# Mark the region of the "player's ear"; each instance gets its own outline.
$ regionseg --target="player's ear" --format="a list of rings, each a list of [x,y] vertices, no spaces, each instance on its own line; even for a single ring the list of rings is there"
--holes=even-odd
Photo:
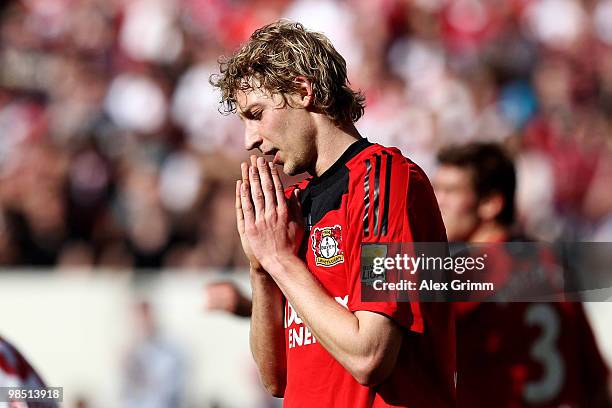
[[[488,196],[481,199],[478,205],[478,216],[483,220],[487,221],[491,221],[495,220],[502,210],[504,205],[504,199],[501,193],[493,193]]]
[[[310,107],[314,102],[314,96],[312,88],[312,83],[305,76],[299,76],[294,79],[294,82],[297,86],[297,92],[299,96],[299,104],[304,108]]]

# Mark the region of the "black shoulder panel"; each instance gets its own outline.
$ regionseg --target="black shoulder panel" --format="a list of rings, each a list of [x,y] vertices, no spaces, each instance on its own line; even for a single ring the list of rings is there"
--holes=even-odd
[[[342,201],[342,196],[348,192],[349,172],[345,165],[334,174],[334,177],[323,180],[319,183],[310,183],[305,190],[300,193],[300,200],[307,230],[310,230],[312,226],[317,224],[328,212],[339,209]]]

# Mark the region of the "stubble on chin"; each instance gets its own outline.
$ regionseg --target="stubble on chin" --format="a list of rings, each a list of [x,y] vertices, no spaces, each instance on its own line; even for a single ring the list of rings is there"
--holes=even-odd
[[[295,167],[287,163],[286,163],[284,164],[283,165],[283,171],[286,175],[290,176],[294,176],[298,174],[300,174],[299,173]]]
[[[283,170],[286,175],[291,176],[295,176],[309,171],[299,159],[298,160],[294,160],[286,162],[283,165]]]

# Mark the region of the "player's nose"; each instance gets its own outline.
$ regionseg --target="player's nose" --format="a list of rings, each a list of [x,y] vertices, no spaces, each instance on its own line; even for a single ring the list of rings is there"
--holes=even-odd
[[[245,149],[250,150],[257,148],[262,144],[263,140],[258,131],[255,125],[247,124],[245,128],[245,133],[244,137]]]

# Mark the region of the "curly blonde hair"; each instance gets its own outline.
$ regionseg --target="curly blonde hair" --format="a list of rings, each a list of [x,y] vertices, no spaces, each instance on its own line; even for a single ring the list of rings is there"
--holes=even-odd
[[[365,99],[362,93],[351,90],[347,76],[346,61],[335,49],[328,38],[323,34],[306,30],[301,24],[285,20],[281,20],[262,27],[255,31],[247,42],[232,57],[219,59],[220,74],[213,74],[210,79],[211,84],[221,89],[221,109],[226,113],[235,113],[237,108],[236,95],[238,91],[246,91],[256,87],[260,87],[272,94],[279,93],[287,104],[286,94],[298,93],[299,87],[295,80],[299,75],[307,78],[312,86],[314,108],[325,114],[338,126],[355,123],[364,113]]]

